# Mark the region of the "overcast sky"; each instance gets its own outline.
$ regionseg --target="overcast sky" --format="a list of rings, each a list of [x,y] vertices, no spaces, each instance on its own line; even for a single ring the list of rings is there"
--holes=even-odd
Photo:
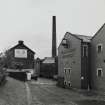
[[[105,0],[0,0],[0,51],[3,51],[17,44],[18,40],[24,40],[25,44],[36,52],[36,57],[38,57],[43,58],[47,56],[51,56],[52,32],[52,16],[55,15],[57,20],[57,47],[64,35],[67,31],[76,34],[90,35],[93,36],[104,23],[105,21]]]

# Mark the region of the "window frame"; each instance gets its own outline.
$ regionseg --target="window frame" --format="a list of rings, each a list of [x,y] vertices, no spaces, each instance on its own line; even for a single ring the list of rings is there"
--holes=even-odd
[[[70,75],[71,73],[71,68],[64,68],[64,72],[65,74],[67,69],[68,70]]]
[[[98,44],[97,45],[97,53],[101,53],[103,49],[103,45],[100,43]],[[99,52],[99,46],[101,46],[101,50]]]
[[[97,77],[104,77],[103,76],[103,72],[102,68],[97,68]],[[100,69],[101,73],[101,76],[99,76],[98,72]]]
[[[88,45],[83,45],[83,57],[89,57],[88,56]],[[86,51],[84,54],[84,47],[86,47]],[[86,56],[85,55],[86,52]]]
[[[63,38],[62,42],[62,46],[65,48],[70,48],[69,40],[67,38]]]

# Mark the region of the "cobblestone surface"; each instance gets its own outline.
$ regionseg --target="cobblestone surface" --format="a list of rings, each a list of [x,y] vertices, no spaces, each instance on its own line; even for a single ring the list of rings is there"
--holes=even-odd
[[[0,87],[0,105],[27,105],[26,89],[25,83],[23,82],[18,81],[14,79],[8,77],[7,80],[7,82],[4,86]]]

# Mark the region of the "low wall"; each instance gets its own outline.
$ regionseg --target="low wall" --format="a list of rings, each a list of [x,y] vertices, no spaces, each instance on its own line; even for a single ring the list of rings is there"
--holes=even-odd
[[[25,81],[27,80],[27,76],[26,72],[14,72],[10,71],[8,72],[9,74],[8,75],[13,78],[18,80],[26,82]]]

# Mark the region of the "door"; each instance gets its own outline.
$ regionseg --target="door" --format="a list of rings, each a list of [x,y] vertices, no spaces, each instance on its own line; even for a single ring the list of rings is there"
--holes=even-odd
[[[83,45],[83,46],[82,50],[83,48],[82,53],[82,64],[81,77],[81,88],[83,89],[87,89],[88,87],[88,45]]]

